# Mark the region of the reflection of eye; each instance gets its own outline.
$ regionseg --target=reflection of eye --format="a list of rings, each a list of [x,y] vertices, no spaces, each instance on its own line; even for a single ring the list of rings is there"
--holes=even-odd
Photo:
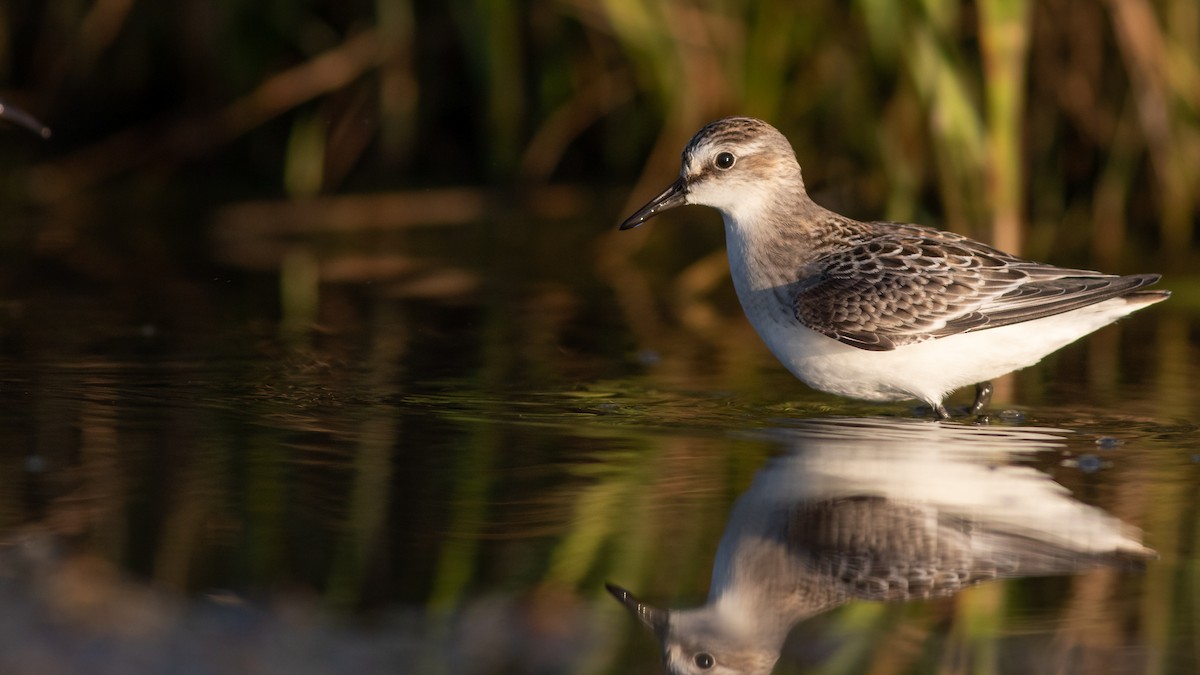
[[[712,668],[715,662],[713,657],[709,654],[701,651],[694,656],[693,661],[698,668],[705,670]]]
[[[715,158],[714,163],[717,168],[724,170],[731,168],[735,162],[735,156],[729,152],[721,152]]]

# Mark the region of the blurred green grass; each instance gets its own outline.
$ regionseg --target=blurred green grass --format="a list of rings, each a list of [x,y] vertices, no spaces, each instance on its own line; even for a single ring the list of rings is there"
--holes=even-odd
[[[338,192],[420,189],[431,185],[508,186],[550,182],[587,182],[607,186],[637,181],[635,202],[676,171],[677,153],[692,132],[711,118],[736,113],[763,116],[789,134],[818,198],[857,217],[919,220],[975,235],[1027,254],[1112,268],[1186,269],[1195,258],[1200,146],[1200,12],[1192,0],[1132,0],[1122,3],[1020,0],[891,2],[748,2],[566,0],[526,4],[490,0],[259,3],[255,2],[9,4],[0,14],[2,94],[49,121],[57,138],[46,150],[23,149],[0,163],[14,196],[52,203],[111,185],[122,177],[168,176],[234,198],[248,193],[300,197]]]

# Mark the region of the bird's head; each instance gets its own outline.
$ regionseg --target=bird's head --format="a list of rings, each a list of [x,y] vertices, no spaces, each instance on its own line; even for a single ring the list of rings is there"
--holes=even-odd
[[[679,178],[653,199],[623,222],[619,228],[624,230],[636,227],[663,211],[685,204],[705,205],[716,208],[728,217],[737,218],[776,200],[804,196],[800,169],[791,146],[783,135],[768,123],[750,117],[727,117],[708,124],[693,137],[683,151]]]
[[[645,625],[652,630],[659,641],[666,671],[672,675],[765,675],[770,673],[779,656],[779,646],[773,636],[756,632],[729,620],[711,606],[687,610],[666,610],[648,605],[623,588],[608,583],[605,587]]]

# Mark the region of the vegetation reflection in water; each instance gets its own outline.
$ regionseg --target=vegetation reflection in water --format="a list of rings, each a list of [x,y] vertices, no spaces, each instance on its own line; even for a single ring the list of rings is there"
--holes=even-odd
[[[948,597],[981,582],[998,579],[1067,574],[1097,566],[1138,567],[1157,554],[1141,544],[1141,532],[1098,509],[1081,503],[1046,474],[1029,465],[1012,463],[1013,456],[1058,446],[1062,433],[1047,429],[1000,429],[904,420],[816,420],[770,434],[786,448],[784,454],[769,461],[734,506],[713,563],[713,581],[706,604],[701,608],[669,611],[650,606],[618,586],[608,587],[661,641],[664,662],[671,673],[698,673],[715,668],[724,673],[770,673],[785,639],[797,623],[856,599],[890,601]],[[1067,665],[1073,656],[1066,642],[1052,662]]]
[[[1165,553],[1144,576],[1102,569],[1070,581],[1032,587],[985,584],[948,601],[899,604],[861,603],[800,623],[778,669],[814,668],[821,672],[877,672],[884,666],[929,671],[945,660],[992,664],[1026,654],[1102,663],[1115,655],[1144,667],[1147,646],[1188,634],[1191,613],[1173,606],[1171,588],[1188,582],[1181,566],[1188,496],[1170,493],[1193,485],[1186,456],[1167,456],[1190,431],[1151,425],[1104,427],[1126,443],[1100,454],[1093,435],[1020,427],[947,425],[901,419],[814,422],[761,433],[743,431],[746,411],[707,414],[701,427],[644,426],[636,409],[662,402],[625,392],[510,402],[477,394],[344,399],[319,367],[283,361],[275,366],[268,408],[202,400],[207,427],[193,441],[213,454],[169,453],[176,471],[146,472],[146,421],[129,426],[105,404],[132,400],[129,377],[89,369],[74,373],[92,384],[83,400],[58,400],[57,414],[85,416],[84,469],[56,481],[83,480],[85,487],[42,507],[56,519],[75,518],[74,535],[47,539],[43,524],[7,532],[0,596],[20,623],[0,623],[0,664],[16,671],[80,672],[100,644],[104,664],[167,673],[187,659],[193,672],[239,672],[230,663],[269,664],[263,672],[322,672],[351,666],[361,672],[474,673],[545,672],[657,672],[645,638],[601,588],[610,578],[666,603],[688,602],[706,582],[718,538],[753,538],[772,527],[754,514],[765,506],[846,519],[854,508],[895,507],[893,524],[937,510],[972,526],[951,536],[997,545],[1015,533],[1058,574],[1106,558],[1079,546],[1094,534],[1133,547],[1137,537],[1046,478],[1047,473],[1134,522],[1154,524],[1148,542]],[[159,589],[188,588],[196,601],[149,589],[120,569],[141,570],[147,532],[122,528],[124,519],[161,532],[150,575]],[[186,416],[192,395],[162,387],[154,407],[168,417]],[[367,622],[349,625],[327,610],[372,597]],[[1015,556],[997,561],[996,576],[1021,575]],[[160,481],[168,499],[154,502],[140,481]],[[843,510],[800,505],[806,494],[828,505],[842,497]],[[871,581],[843,589],[846,598],[870,595]],[[1116,467],[1084,469],[1088,450]],[[1158,455],[1129,454],[1155,440]],[[162,505],[161,524],[144,507],[146,502]],[[223,434],[245,434],[239,450]],[[727,519],[727,504],[749,486]],[[554,424],[554,409],[575,414]],[[388,420],[377,428],[359,415]],[[47,455],[50,473],[63,458]],[[1048,672],[1026,663],[1018,672]],[[352,433],[363,422],[371,434]]]
[[[237,671],[230,663],[255,664],[267,672],[580,673],[660,672],[660,658],[602,586],[617,581],[666,606],[698,605],[709,587],[712,561],[733,500],[788,439],[745,432],[815,415],[912,415],[905,405],[883,408],[834,400],[805,390],[765,350],[718,281],[727,279],[723,258],[673,285],[671,272],[643,268],[638,246],[589,239],[602,226],[574,220],[538,228],[537,238],[490,223],[463,224],[384,240],[348,236],[332,247],[292,230],[280,237],[245,228],[218,228],[220,272],[175,280],[182,292],[149,297],[91,282],[55,278],[20,294],[0,373],[0,439],[7,450],[0,486],[6,556],[0,579],[0,620],[0,671],[94,672],[102,662],[113,672]],[[959,659],[997,666],[1053,635],[1077,647],[1081,673],[1114,663],[1118,672],[1193,672],[1194,610],[1181,600],[1194,585],[1196,440],[1193,427],[1169,421],[1195,417],[1193,318],[1172,305],[1150,319],[1120,325],[1017,375],[997,410],[1019,405],[1031,422],[1077,431],[1026,460],[1086,500],[1147,529],[1147,542],[1164,556],[1139,577],[1104,568],[1066,579],[1001,581],[928,603],[853,603],[798,624],[776,670],[829,672],[960,669]],[[1098,451],[1096,436],[1112,436],[1118,445]],[[1001,429],[1022,416],[996,414]],[[1165,655],[1146,668],[1144,650]]]

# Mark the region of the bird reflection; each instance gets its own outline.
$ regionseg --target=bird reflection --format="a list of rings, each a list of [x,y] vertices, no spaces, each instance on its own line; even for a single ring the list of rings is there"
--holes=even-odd
[[[769,673],[788,634],[797,622],[856,599],[889,601],[950,596],[967,587],[992,579],[1068,574],[1097,565],[1135,565],[1156,555],[1140,543],[1140,532],[1104,512],[1075,500],[1068,491],[1032,466],[1010,462],[1014,455],[1052,448],[1061,442],[1061,432],[1045,429],[998,429],[911,420],[822,420],[772,433],[788,451],[767,464],[735,505],[717,551],[709,597],[704,607],[669,611],[650,606],[616,585],[607,589],[655,633],[661,643],[664,661],[670,673]]]

